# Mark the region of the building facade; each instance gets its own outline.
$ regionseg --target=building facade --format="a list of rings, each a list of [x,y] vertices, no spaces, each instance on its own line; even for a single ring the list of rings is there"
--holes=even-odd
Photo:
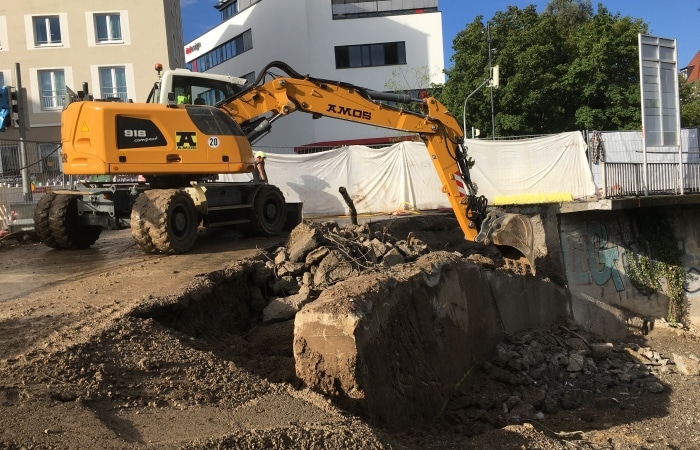
[[[184,67],[180,0],[148,0],[146,7],[143,0],[122,0],[118,2],[103,0],[80,1],[60,0],[48,2],[44,0],[24,0],[20,2],[3,2],[0,6],[0,85],[21,86],[26,92],[26,110],[27,116],[26,139],[30,141],[60,141],[60,116],[67,88],[78,92],[87,81],[91,95],[99,99],[116,98],[123,100],[144,101],[157,78],[154,65],[159,62],[166,68]],[[19,136],[15,126],[0,134],[0,139],[10,140]]]
[[[384,0],[374,1],[344,0],[220,0],[215,6],[221,13],[222,23],[185,45],[186,66],[194,71],[233,75],[253,81],[270,61],[286,62],[297,72],[319,78],[342,81],[378,91],[409,90],[420,96],[432,85],[444,83],[443,63],[442,22],[437,0]],[[274,123],[272,132],[257,143],[258,147],[287,149],[307,145],[324,145],[349,141],[361,143],[379,139],[394,139],[402,134],[396,131],[324,118],[318,120],[299,112]]]

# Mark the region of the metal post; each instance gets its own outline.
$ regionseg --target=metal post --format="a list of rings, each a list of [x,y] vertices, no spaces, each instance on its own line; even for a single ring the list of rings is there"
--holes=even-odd
[[[31,193],[29,174],[28,161],[25,144],[26,136],[26,115],[21,77],[20,63],[15,63],[15,75],[17,94],[19,125],[19,132],[20,142],[19,146],[22,183],[24,201],[32,201],[32,191]]]
[[[495,127],[494,112],[493,89],[493,83],[491,83],[490,88],[491,117],[492,131],[491,140],[495,139]],[[490,25],[491,24],[487,23],[487,38],[488,42],[489,62],[489,77],[491,77],[492,71],[492,53],[491,44]]]

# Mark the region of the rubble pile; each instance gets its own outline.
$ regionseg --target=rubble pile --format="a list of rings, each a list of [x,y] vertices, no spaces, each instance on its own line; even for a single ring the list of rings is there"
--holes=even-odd
[[[465,382],[454,395],[447,407],[447,412],[454,420],[466,422],[475,420],[498,427],[530,420],[540,420],[561,410],[572,410],[586,406],[599,411],[621,410],[626,399],[647,393],[657,394],[665,392],[667,388],[660,380],[673,373],[692,376],[700,374],[700,360],[694,355],[662,355],[650,348],[631,343],[616,344],[604,342],[580,329],[571,318],[562,318],[561,322],[545,329],[529,330],[517,334],[507,333],[501,343],[497,345],[494,356],[475,368],[471,383]]]
[[[372,230],[372,224],[338,226],[336,222],[329,221],[320,223],[300,224],[291,232],[287,245],[276,249],[263,268],[257,271],[253,291],[253,307],[263,311],[263,322],[277,322],[292,319],[302,306],[317,298],[320,292],[332,285],[371,270],[384,269],[415,260],[430,251],[429,246],[409,232],[406,239],[400,239],[390,233],[388,227],[374,224],[377,230]]]

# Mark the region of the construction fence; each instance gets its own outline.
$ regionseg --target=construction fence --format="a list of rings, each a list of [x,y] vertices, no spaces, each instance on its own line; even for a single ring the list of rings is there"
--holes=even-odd
[[[680,147],[653,147],[644,149],[643,136],[642,131],[586,132],[586,138],[592,175],[601,196],[608,198],[653,195],[674,195],[700,193],[700,128],[687,128],[681,130]]]
[[[598,198],[608,198],[653,195],[676,195],[700,193],[700,128],[681,129],[680,147],[644,149],[642,131],[624,131],[606,132],[590,131],[582,132],[588,146],[588,159]],[[33,227],[33,207],[46,190],[71,188],[77,180],[63,174],[60,142],[45,142],[6,140],[0,139],[0,230],[15,230]],[[292,147],[264,147],[259,149],[270,153],[287,154],[312,153],[332,149],[328,148],[299,149]],[[113,180],[105,176],[92,176],[93,181],[113,181],[128,182],[128,179]],[[524,138],[520,137],[508,140],[519,140]]]

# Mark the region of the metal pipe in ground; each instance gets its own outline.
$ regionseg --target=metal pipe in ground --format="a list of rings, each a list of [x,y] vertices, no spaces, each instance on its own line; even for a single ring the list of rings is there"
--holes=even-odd
[[[348,206],[350,210],[351,223],[354,225],[358,225],[357,218],[357,213],[354,204],[347,191],[346,188],[341,186],[339,189],[339,191]]]

